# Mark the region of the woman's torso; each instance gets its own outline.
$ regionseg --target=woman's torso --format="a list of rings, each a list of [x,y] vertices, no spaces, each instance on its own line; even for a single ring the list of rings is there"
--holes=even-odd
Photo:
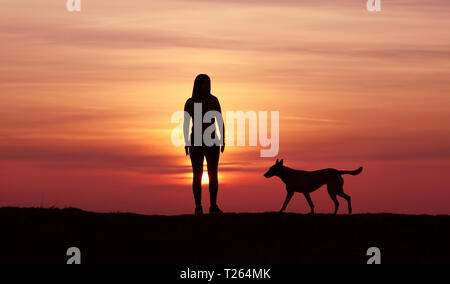
[[[214,131],[211,132],[211,138],[214,139],[216,130],[215,118],[211,118],[210,122],[204,122],[204,117],[208,112],[213,111],[220,112],[220,105],[218,100],[214,95],[210,95],[206,97],[198,100],[191,98],[187,100],[186,106],[186,110],[191,117],[193,122],[192,126],[191,139],[191,145],[196,146],[195,139],[196,124],[197,126],[200,122],[196,120],[201,120],[202,132],[202,139],[206,129],[210,127],[214,127]],[[195,114],[195,104],[201,104],[201,113]],[[203,139],[202,140],[202,145],[205,146]],[[198,115],[201,114],[201,116]]]

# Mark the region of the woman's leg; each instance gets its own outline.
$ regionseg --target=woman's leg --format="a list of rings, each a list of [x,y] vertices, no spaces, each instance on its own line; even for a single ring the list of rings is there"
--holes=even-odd
[[[195,202],[196,208],[199,209],[201,208],[201,183],[203,172],[203,168],[204,154],[200,147],[191,147],[190,150],[190,156],[193,172],[193,187],[192,185]]]
[[[209,180],[210,201],[211,207],[213,207],[217,206],[218,183],[218,168],[220,153],[220,148],[215,146],[213,147],[209,147],[206,152],[206,156],[208,172]]]

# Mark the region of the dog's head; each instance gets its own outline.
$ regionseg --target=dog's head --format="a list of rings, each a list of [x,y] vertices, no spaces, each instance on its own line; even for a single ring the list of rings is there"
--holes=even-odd
[[[270,178],[274,176],[280,176],[282,173],[283,165],[284,161],[283,159],[280,161],[277,159],[274,165],[269,168],[269,170],[263,175],[267,178]]]

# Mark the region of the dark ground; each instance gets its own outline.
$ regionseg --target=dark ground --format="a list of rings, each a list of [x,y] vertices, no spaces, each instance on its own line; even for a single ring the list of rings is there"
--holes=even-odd
[[[253,214],[225,214],[221,216],[149,216],[130,214],[102,214],[85,212],[77,209],[64,209],[0,208],[0,263],[67,263],[66,250],[70,247],[77,247],[81,249],[82,263],[136,263],[181,264],[224,264],[339,263],[366,263],[367,259],[366,252],[369,247],[378,247],[381,251],[382,263],[450,263],[450,216],[400,215],[381,214],[359,215],[308,215],[269,213]]]

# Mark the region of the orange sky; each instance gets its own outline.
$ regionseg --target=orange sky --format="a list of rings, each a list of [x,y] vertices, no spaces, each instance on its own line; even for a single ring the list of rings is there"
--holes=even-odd
[[[65,8],[65,0],[0,0],[0,111],[0,206],[68,206],[97,211],[124,211],[153,214],[176,214],[193,212],[193,200],[189,183],[189,160],[183,154],[183,149],[171,145],[171,113],[183,108],[185,100],[190,96],[195,75],[206,72],[212,79],[212,92],[220,99],[223,110],[280,110],[280,158],[284,158],[287,166],[309,170],[331,167],[349,169],[365,166],[366,170],[362,176],[346,178],[346,192],[353,196],[355,212],[450,213],[450,191],[446,180],[450,167],[450,17],[450,2],[446,0],[429,1],[421,0],[402,1],[382,0],[382,13],[369,13],[364,0],[323,1],[301,0],[232,0],[223,1],[177,0],[131,1],[83,0],[81,13],[68,13]],[[251,212],[279,210],[286,194],[279,180],[266,180],[261,176],[274,160],[259,158],[259,148],[228,147],[222,158],[219,203],[225,211]],[[331,212],[334,205],[323,190],[312,194],[319,212]],[[295,197],[287,210],[295,212],[309,212],[306,202],[301,195]],[[204,200],[206,206],[208,199],[205,185]]]

